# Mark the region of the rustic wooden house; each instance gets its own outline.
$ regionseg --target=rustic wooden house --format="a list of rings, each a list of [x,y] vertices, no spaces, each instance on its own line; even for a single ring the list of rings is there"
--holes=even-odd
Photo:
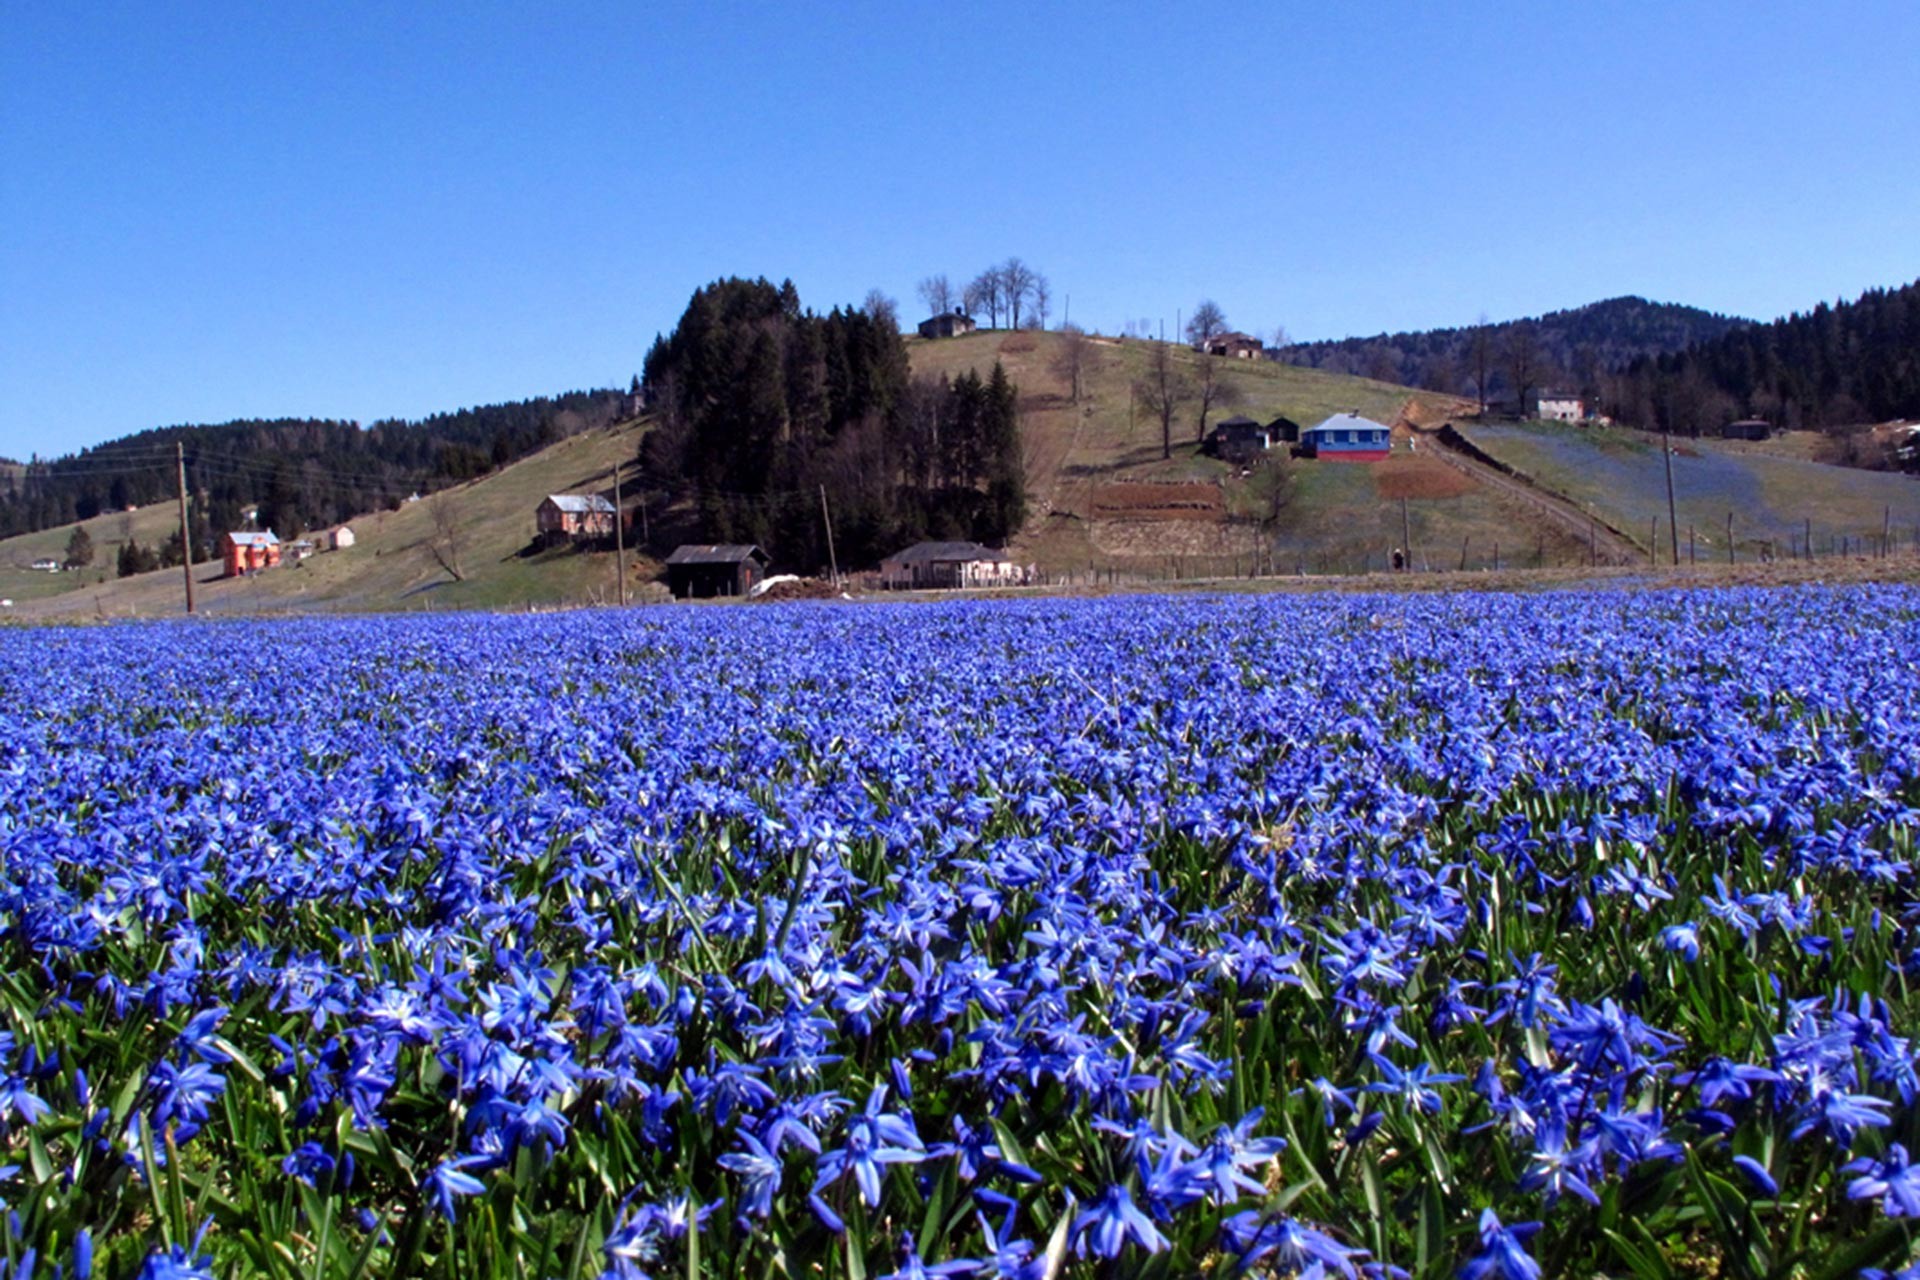
[[[1015,585],[1021,581],[1021,571],[1001,552],[968,541],[924,541],[887,557],[881,564],[881,585],[888,589],[939,589]]]
[[[615,510],[611,502],[596,494],[560,494],[547,496],[536,510],[538,534],[545,540],[590,540],[613,537]]]
[[[974,332],[978,325],[971,317],[957,310],[934,316],[919,323],[917,329],[920,336],[929,339],[958,336]]]
[[[669,589],[675,598],[745,597],[755,584],[765,577],[770,558],[755,545],[719,544],[694,544],[679,546],[666,560]]]
[[[1357,412],[1334,415],[1301,433],[1300,453],[1304,456],[1331,461],[1378,461],[1388,457],[1391,449],[1391,429],[1385,424],[1359,416]]]
[[[1264,353],[1264,347],[1260,339],[1244,333],[1232,332],[1213,336],[1207,341],[1206,350],[1209,355],[1243,359],[1260,359]]]
[[[1265,451],[1271,446],[1272,440],[1269,429],[1250,417],[1235,415],[1220,422],[1207,434],[1206,451],[1219,458],[1237,458]]]
[[[1726,424],[1721,431],[1722,438],[1727,439],[1754,441],[1763,441],[1769,439],[1772,433],[1771,424],[1761,419],[1745,419]]]
[[[1271,442],[1293,444],[1299,442],[1302,430],[1299,423],[1284,416],[1278,416],[1265,425]]]
[[[221,542],[223,562],[223,576],[232,578],[263,569],[279,566],[281,558],[281,549],[278,537],[270,531],[237,531],[226,534]]]

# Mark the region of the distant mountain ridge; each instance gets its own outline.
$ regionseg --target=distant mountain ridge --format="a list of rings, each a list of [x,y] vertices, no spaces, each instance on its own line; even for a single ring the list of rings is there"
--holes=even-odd
[[[1515,394],[1507,355],[1517,335],[1530,334],[1540,368],[1532,385],[1541,386],[1542,379],[1573,384],[1574,389],[1595,393],[1603,376],[1624,369],[1635,360],[1680,351],[1698,343],[1712,341],[1754,322],[1679,304],[1654,302],[1631,294],[1535,317],[1478,325],[1293,344],[1279,349],[1278,358],[1287,363],[1456,394],[1499,397]],[[1480,387],[1476,343],[1487,346],[1487,388]]]

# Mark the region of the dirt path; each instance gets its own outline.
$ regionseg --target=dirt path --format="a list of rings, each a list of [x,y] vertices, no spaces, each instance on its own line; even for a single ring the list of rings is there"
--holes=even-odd
[[[1420,438],[1427,442],[1432,455],[1478,483],[1526,505],[1579,541],[1590,541],[1599,564],[1632,566],[1643,563],[1647,552],[1560,495],[1504,473],[1464,453],[1446,438],[1447,433],[1422,432]]]

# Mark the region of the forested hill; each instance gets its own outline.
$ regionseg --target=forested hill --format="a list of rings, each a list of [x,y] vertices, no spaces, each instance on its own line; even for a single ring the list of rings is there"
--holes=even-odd
[[[152,429],[50,461],[0,465],[0,537],[35,531],[175,497],[176,443],[184,444],[189,489],[196,495],[196,555],[211,555],[214,532],[244,525],[243,508],[257,505],[259,526],[288,537],[479,475],[571,434],[614,421],[628,405],[627,395],[608,389],[464,409],[414,421],[384,420],[364,429],[352,422],[302,419],[256,420]]]
[[[998,545],[1022,527],[1025,499],[1016,389],[999,363],[947,377],[913,376],[901,334],[887,312],[837,307],[824,316],[804,309],[792,284],[729,278],[697,291],[672,334],[658,340],[645,360],[645,387],[658,424],[645,443],[642,497],[664,513],[647,526],[657,551],[681,542],[758,544],[772,551],[779,566],[811,572],[830,563],[868,563],[918,538],[971,539]],[[836,546],[827,546],[822,505],[831,511]]]
[[[1638,425],[1688,431],[1710,429],[1738,417],[1759,417],[1790,428],[1831,429],[1901,418],[1920,418],[1920,280],[1902,287],[1870,290],[1851,303],[1825,304],[1771,323],[1746,327],[1695,345],[1685,351],[1637,360],[1617,382],[1613,395],[1618,415]]]
[[[1604,373],[1624,368],[1637,358],[1679,351],[1697,343],[1716,339],[1751,322],[1690,307],[1625,296],[1532,318],[1465,327],[1296,344],[1280,349],[1280,359],[1289,363],[1451,393],[1496,398],[1514,394],[1508,356],[1517,342],[1529,340],[1540,374],[1593,391]],[[1483,367],[1489,387],[1477,386]]]

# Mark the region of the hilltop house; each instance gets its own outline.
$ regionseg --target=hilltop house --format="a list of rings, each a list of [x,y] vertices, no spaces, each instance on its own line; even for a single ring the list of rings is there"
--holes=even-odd
[[[327,537],[327,542],[330,549],[336,551],[350,548],[355,544],[356,536],[352,528],[344,525],[332,531]]]
[[[560,494],[547,496],[536,510],[538,533],[543,540],[588,540],[613,536],[615,511],[611,502],[596,494]]]
[[[1278,416],[1266,424],[1270,442],[1278,442],[1292,444],[1298,443],[1301,435],[1300,423],[1284,416]]]
[[[1585,402],[1577,393],[1559,389],[1543,388],[1529,391],[1526,400],[1527,416],[1532,419],[1577,422],[1585,418]]]
[[[955,588],[1014,585],[1022,579],[1019,569],[1002,553],[969,541],[923,541],[886,558],[881,564],[881,585],[886,589]]]
[[[976,323],[971,317],[957,309],[951,312],[937,315],[919,323],[917,330],[920,336],[927,339],[958,336],[974,332],[977,327]]]
[[[1770,438],[1772,431],[1771,425],[1763,419],[1745,419],[1726,424],[1721,430],[1721,438],[1728,439],[1754,441],[1763,441]]]
[[[57,558],[49,557],[43,557],[33,561],[31,567],[32,571],[57,573],[61,571],[61,563]]]
[[[745,597],[755,584],[765,577],[770,558],[756,545],[719,544],[695,544],[678,546],[665,561],[672,596],[679,598]]]
[[[224,577],[232,578],[263,569],[279,566],[281,558],[280,541],[272,531],[237,531],[227,533],[221,541]]]
[[[1391,449],[1391,430],[1388,426],[1361,416],[1354,412],[1335,415],[1301,432],[1299,451],[1302,456],[1331,461],[1378,461],[1388,457]]]
[[[1263,354],[1263,345],[1260,339],[1244,333],[1232,332],[1213,336],[1207,341],[1206,350],[1209,355],[1243,359],[1260,359]]]

